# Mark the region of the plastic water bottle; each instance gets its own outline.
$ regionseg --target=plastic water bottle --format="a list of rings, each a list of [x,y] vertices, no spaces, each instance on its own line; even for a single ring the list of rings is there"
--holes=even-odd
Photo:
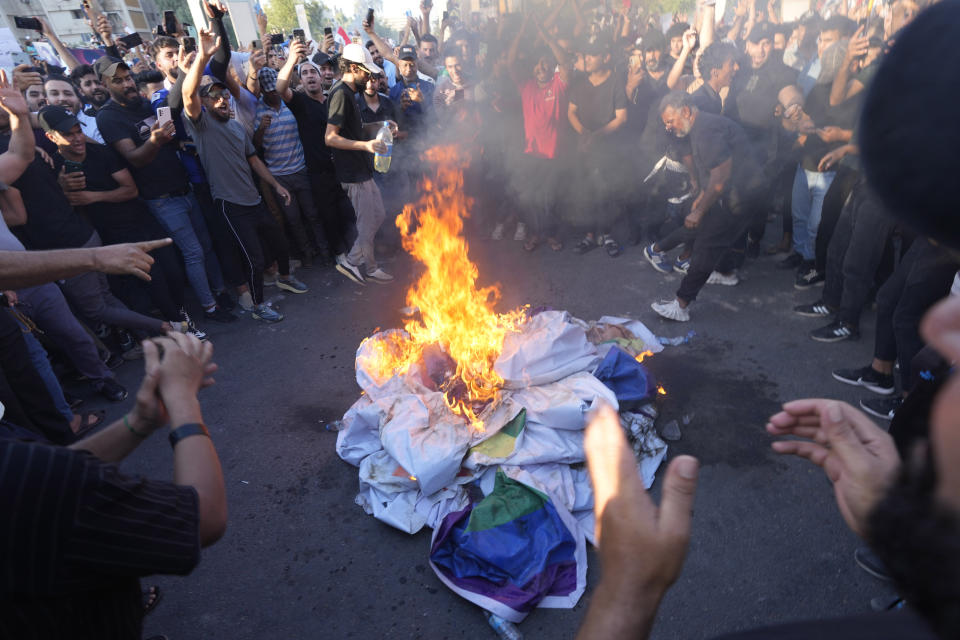
[[[496,615],[485,611],[489,625],[494,629],[501,640],[522,640],[523,636],[515,624]]]
[[[377,172],[385,173],[390,169],[393,141],[393,137],[390,129],[388,123],[384,122],[377,134],[376,139],[386,145],[386,149],[385,153],[376,153],[375,158],[374,167]]]

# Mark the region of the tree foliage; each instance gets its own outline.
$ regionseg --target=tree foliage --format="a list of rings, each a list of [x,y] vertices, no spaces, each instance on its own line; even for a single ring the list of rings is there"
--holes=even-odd
[[[164,11],[173,11],[181,23],[193,24],[193,21],[186,0],[155,0],[155,4],[161,19]]]
[[[263,7],[268,19],[268,31],[281,31],[288,34],[294,29],[299,27],[295,6],[303,3],[307,16],[307,20],[311,31],[315,38],[321,37],[324,26],[330,26],[333,14],[327,6],[315,0],[270,0],[268,4],[264,2]]]

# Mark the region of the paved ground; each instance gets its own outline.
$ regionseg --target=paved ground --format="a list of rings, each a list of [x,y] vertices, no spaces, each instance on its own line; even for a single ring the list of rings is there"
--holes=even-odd
[[[335,434],[323,430],[323,422],[337,419],[359,397],[353,374],[353,353],[359,341],[379,327],[397,326],[406,289],[417,269],[401,255],[388,267],[399,279],[392,287],[356,287],[331,270],[300,271],[312,292],[278,301],[288,319],[271,327],[246,318],[234,325],[210,327],[221,369],[216,387],[203,393],[204,412],[223,462],[230,507],[229,530],[190,577],[158,577],[165,599],[147,621],[147,635],[165,632],[171,639],[360,638],[494,638],[478,609],[447,590],[427,566],[429,531],[410,537],[366,516],[353,502],[358,473],[334,453]],[[831,489],[820,471],[800,461],[781,459],[772,453],[762,425],[782,400],[820,394],[855,401],[859,393],[830,379],[830,368],[866,363],[872,348],[872,316],[867,315],[862,342],[826,345],[810,341],[804,333],[819,322],[794,316],[792,306],[817,295],[793,290],[791,274],[775,270],[772,258],[750,263],[738,288],[707,287],[687,327],[660,320],[648,307],[655,297],[672,295],[679,279],[655,273],[635,246],[614,261],[598,250],[580,258],[570,252],[525,254],[517,243],[478,241],[470,247],[484,282],[503,282],[503,309],[526,303],[563,308],[587,320],[607,314],[635,316],[663,336],[697,331],[692,344],[668,349],[647,362],[669,391],[663,419],[693,416],[669,454],[692,453],[703,461],[690,553],[682,577],[663,603],[653,637],[695,639],[767,623],[866,611],[870,598],[887,590],[855,567],[851,555],[858,541],[847,531],[834,506]],[[521,625],[526,639],[572,638],[591,595],[589,590],[575,610],[538,610]],[[153,437],[124,464],[128,471],[170,478],[171,453],[164,437]],[[138,362],[122,367],[119,377],[133,390],[141,377]],[[591,551],[590,587],[598,580],[598,562]],[[119,416],[123,408],[113,406],[109,417]]]

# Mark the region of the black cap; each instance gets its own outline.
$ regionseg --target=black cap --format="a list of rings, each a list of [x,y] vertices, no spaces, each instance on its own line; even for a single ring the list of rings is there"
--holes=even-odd
[[[762,22],[755,25],[748,36],[748,42],[757,43],[764,39],[769,39],[772,43],[776,32],[773,26],[767,22]]]
[[[667,44],[666,39],[661,31],[655,28],[651,28],[642,36],[641,43],[641,50],[645,52],[654,50],[661,51],[665,51],[667,48]]]
[[[329,64],[334,64],[334,60],[331,56],[324,52],[319,51],[310,58],[310,62],[319,67]]]
[[[198,92],[200,97],[206,97],[209,93],[214,87],[221,87],[226,88],[227,86],[225,83],[218,80],[215,80],[207,84],[201,86]]]
[[[117,70],[121,68],[129,70],[127,64],[121,59],[105,55],[96,60],[93,66],[98,78],[111,77],[115,74]]]
[[[399,48],[398,57],[401,60],[410,60],[417,61],[417,53],[415,48],[411,45],[404,45]]]
[[[64,107],[57,105],[49,105],[42,108],[37,115],[42,128],[48,132],[56,130],[61,133],[68,133],[75,126],[79,124],[79,120]]]
[[[602,56],[609,53],[610,49],[606,42],[599,39],[593,39],[595,40],[590,40],[585,43],[582,48],[582,53],[586,55]]]

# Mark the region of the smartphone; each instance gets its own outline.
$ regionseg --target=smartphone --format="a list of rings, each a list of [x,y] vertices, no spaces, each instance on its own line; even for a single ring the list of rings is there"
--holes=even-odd
[[[450,13],[446,10],[444,10],[442,14],[442,20],[444,21],[448,20],[449,14]]]
[[[325,36],[328,36],[333,34],[332,28],[328,26],[329,27],[324,27],[323,31]]]
[[[184,53],[189,53],[193,52],[197,50],[196,41],[193,37],[185,36],[180,39],[180,42],[184,50]]]
[[[163,23],[166,34],[170,35],[177,33],[178,29],[175,13],[176,12],[168,10],[164,12],[164,23]]]
[[[304,29],[293,29],[292,33],[294,40],[302,44],[306,45],[306,39]]]
[[[14,17],[15,25],[17,28],[42,32],[43,28],[39,20],[32,17],[21,17],[18,16]]]
[[[260,49],[262,48],[259,40],[253,40],[251,43],[251,49],[255,51]]]
[[[155,30],[156,35],[159,36],[166,35],[166,32],[162,24],[158,24]]]
[[[372,8],[368,8],[366,16],[366,23],[368,24],[372,24],[374,20],[374,9]]]
[[[73,173],[83,173],[83,163],[68,160],[64,160],[64,172],[68,174]]]
[[[283,33],[277,33],[273,34],[270,34],[269,43],[272,45],[279,45],[285,42],[285,38]]]
[[[171,112],[171,108],[168,106],[163,106],[157,108],[157,122],[162,126],[168,122],[172,120]]]
[[[455,101],[459,101],[464,99],[464,90],[462,89],[456,89],[454,99]]]
[[[117,40],[123,42],[129,50],[135,47],[143,44],[143,40],[139,33],[133,33],[117,38]]]

